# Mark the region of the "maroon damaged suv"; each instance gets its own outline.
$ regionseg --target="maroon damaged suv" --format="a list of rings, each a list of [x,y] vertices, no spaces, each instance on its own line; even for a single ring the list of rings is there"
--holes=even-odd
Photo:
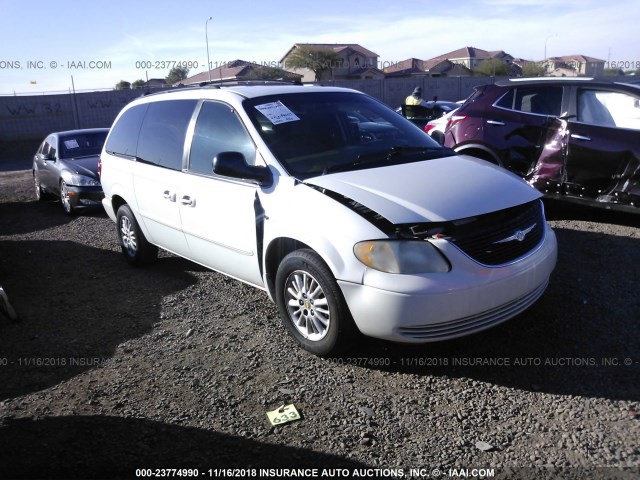
[[[475,156],[498,164],[520,175],[547,196],[588,203],[603,207],[640,213],[640,86],[596,80],[589,78],[544,78],[535,79],[513,79],[479,87],[451,118],[445,132],[445,145],[459,152]]]

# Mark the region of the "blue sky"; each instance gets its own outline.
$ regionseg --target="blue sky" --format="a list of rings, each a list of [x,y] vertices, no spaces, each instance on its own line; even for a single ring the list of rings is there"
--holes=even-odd
[[[294,43],[357,43],[377,53],[381,63],[397,62],[412,57],[426,59],[467,46],[490,50],[503,50],[515,57],[537,60],[543,59],[546,44],[547,56],[581,54],[636,66],[640,60],[640,42],[637,34],[640,3],[635,0],[563,0],[475,0],[466,2],[403,0],[317,0],[313,2],[272,0],[260,2],[241,0],[228,1],[198,0],[144,2],[113,0],[106,2],[87,1],[0,0],[0,94],[70,90],[72,76],[76,90],[111,88],[119,81],[166,77],[170,68],[160,62],[198,62],[199,68],[191,68],[190,75],[206,70],[207,58],[205,28],[208,17],[209,54],[213,65],[236,59],[261,62],[278,62]]]

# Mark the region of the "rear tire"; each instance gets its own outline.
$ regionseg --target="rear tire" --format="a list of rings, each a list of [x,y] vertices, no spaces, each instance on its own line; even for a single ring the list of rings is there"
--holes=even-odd
[[[440,145],[444,145],[445,140],[444,133],[436,130],[430,135],[432,139],[439,143]]]
[[[125,204],[118,209],[117,216],[117,228],[118,236],[122,251],[127,262],[135,266],[140,266],[151,263],[156,260],[158,252],[158,247],[148,242],[141,230],[129,206]]]
[[[354,332],[354,323],[341,291],[330,270],[320,256],[310,249],[302,249],[290,253],[282,261],[277,271],[275,288],[276,300],[284,326],[302,348],[318,356],[334,355],[342,351],[347,345]]]

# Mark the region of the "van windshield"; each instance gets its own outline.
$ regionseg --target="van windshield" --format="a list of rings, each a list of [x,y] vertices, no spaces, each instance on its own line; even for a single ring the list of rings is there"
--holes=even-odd
[[[303,179],[324,174],[439,158],[452,155],[452,151],[442,147],[417,127],[387,106],[368,96],[352,92],[301,92],[255,98],[245,100],[244,107],[255,126],[274,155],[292,176]]]

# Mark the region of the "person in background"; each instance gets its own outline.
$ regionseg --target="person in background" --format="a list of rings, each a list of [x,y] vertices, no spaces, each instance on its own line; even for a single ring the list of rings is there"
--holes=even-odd
[[[405,101],[405,105],[419,105],[426,106],[426,102],[423,100],[422,95],[422,91],[421,87],[415,87],[413,91],[410,95],[406,97]]]
[[[422,89],[419,87],[415,87],[411,95],[406,97],[404,106],[402,106],[402,110],[403,114],[406,118],[411,119],[423,116],[420,111],[424,109],[421,108],[427,106],[426,102],[422,99]]]

